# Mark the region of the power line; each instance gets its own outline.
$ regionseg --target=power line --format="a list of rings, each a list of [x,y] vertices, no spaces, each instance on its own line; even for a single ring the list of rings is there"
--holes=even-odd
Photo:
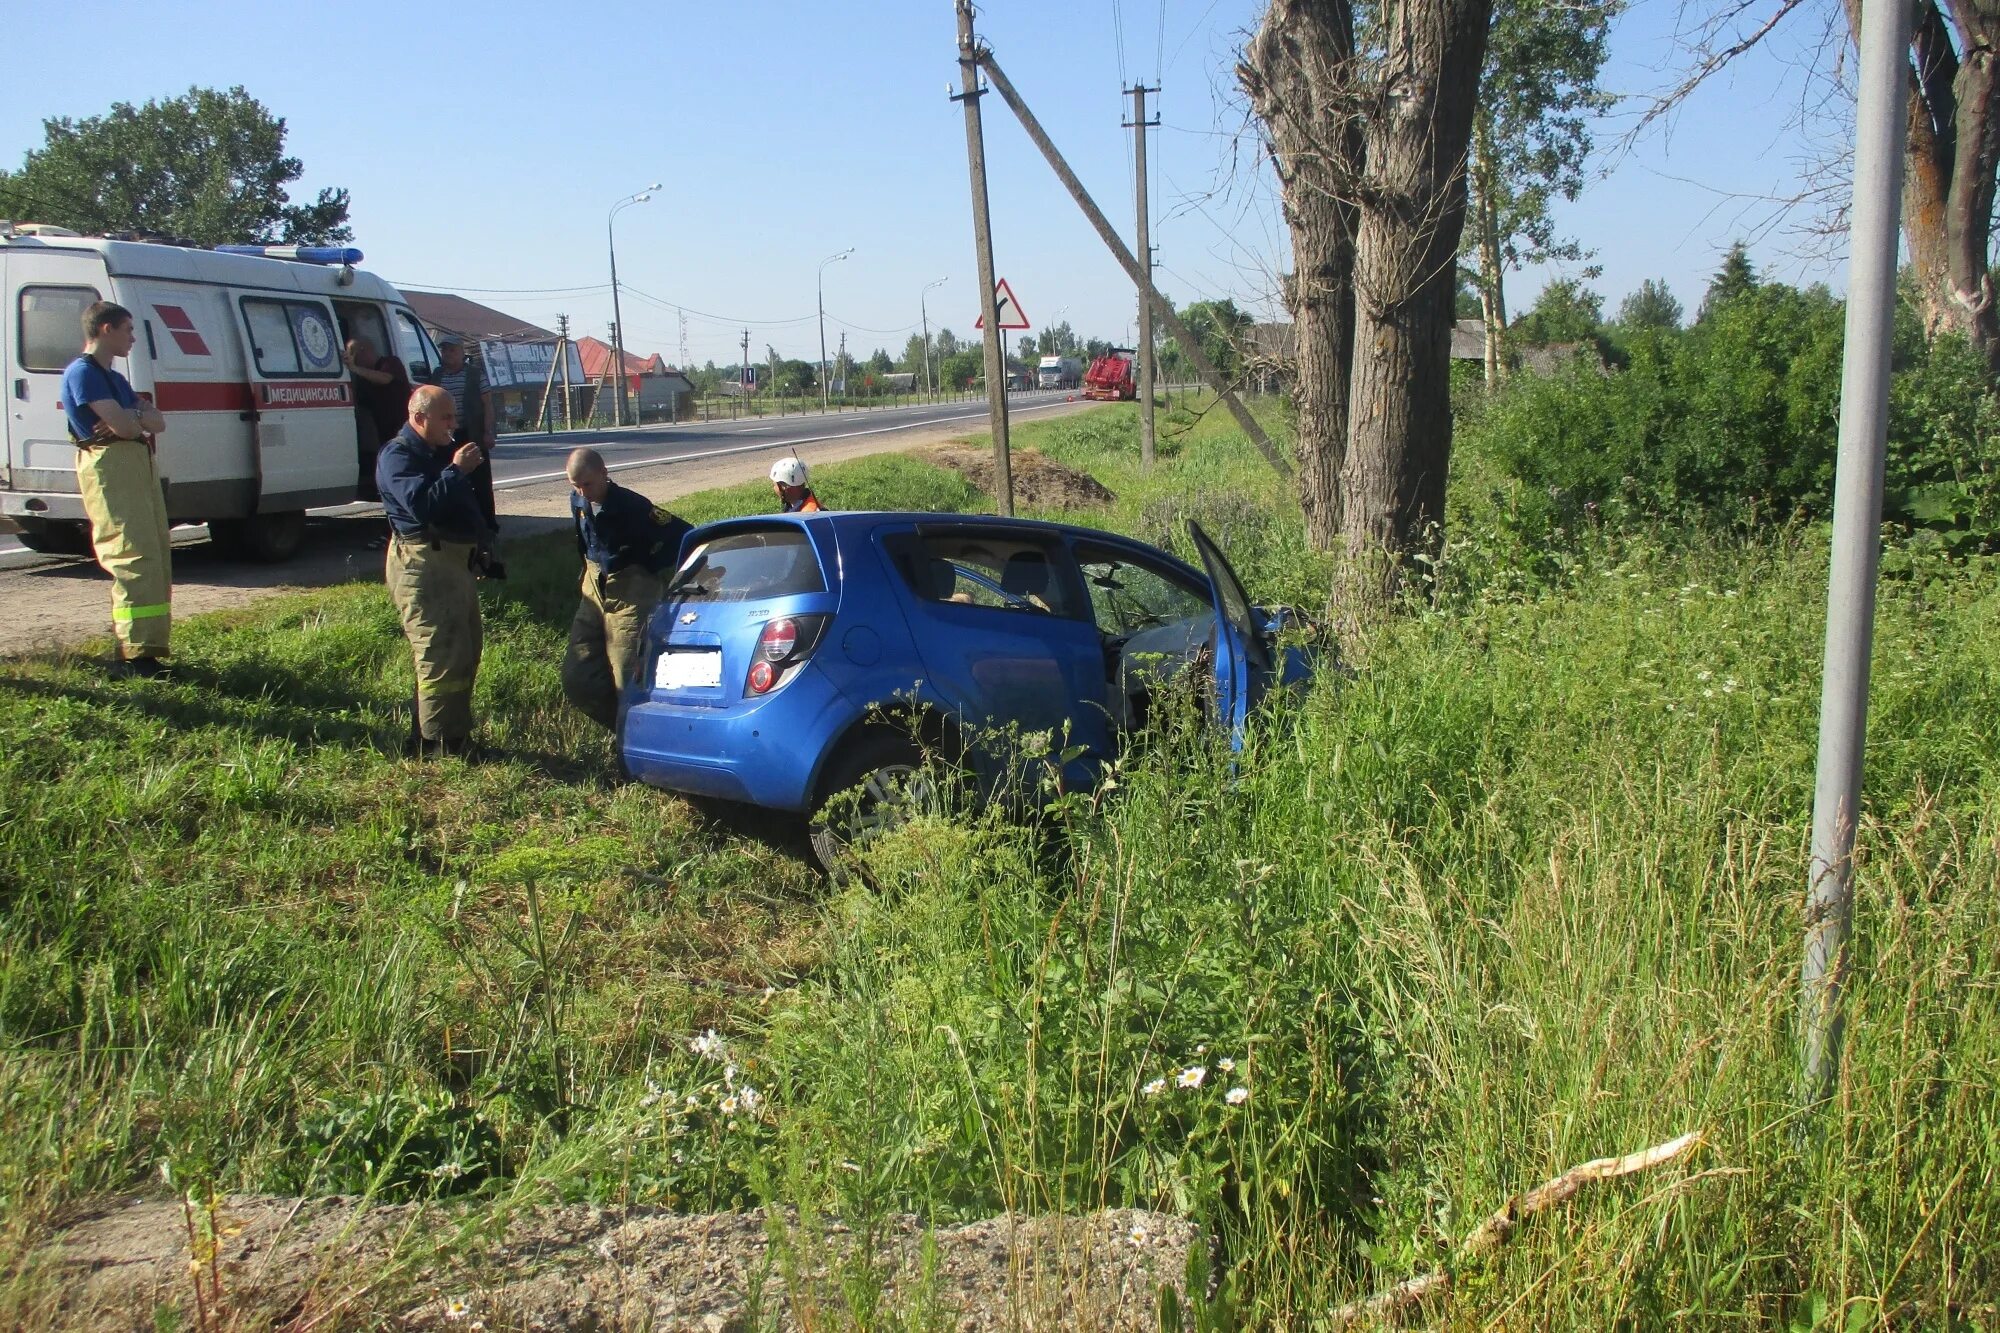
[[[914,332],[918,326],[913,324],[896,328],[873,328],[842,319],[828,311],[829,320],[850,330],[886,335]]]
[[[794,318],[776,319],[759,319],[720,315],[695,309],[676,302],[654,296],[634,287],[628,283],[621,283],[621,289],[632,293],[662,309],[739,327],[743,325],[775,327],[811,322],[816,316],[810,314]]]

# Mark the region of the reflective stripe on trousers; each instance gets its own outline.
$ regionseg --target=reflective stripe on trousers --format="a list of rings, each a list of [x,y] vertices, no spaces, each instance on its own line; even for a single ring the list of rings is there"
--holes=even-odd
[[[412,651],[416,682],[418,729],[425,740],[463,740],[473,728],[472,695],[482,650],[482,627],[476,580],[470,566],[475,547],[471,544],[420,541],[393,536],[386,557],[386,580]]]
[[[159,656],[169,652],[171,621],[171,549],[166,506],[152,451],[141,441],[117,440],[77,448],[77,485],[90,522],[95,558],[111,577],[112,622],[122,657]]]

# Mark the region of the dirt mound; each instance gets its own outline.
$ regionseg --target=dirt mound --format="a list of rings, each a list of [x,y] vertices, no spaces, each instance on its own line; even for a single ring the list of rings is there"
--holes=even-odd
[[[220,1237],[214,1261],[222,1299],[211,1291],[208,1263],[199,1264],[208,1319],[224,1314],[232,1326],[365,1324],[387,1316],[408,1328],[725,1330],[827,1326],[868,1313],[852,1304],[858,1292],[879,1292],[878,1310],[934,1315],[922,1321],[970,1330],[1155,1327],[1162,1284],[1182,1288],[1189,1248],[1201,1241],[1193,1224],[1161,1215],[1122,1210],[1069,1218],[1009,1216],[928,1232],[914,1216],[894,1216],[877,1227],[867,1255],[856,1232],[825,1220],[808,1226],[786,1213],[677,1214],[654,1210],[562,1206],[526,1210],[505,1221],[430,1204],[362,1208],[355,1200],[230,1197],[196,1232]],[[31,1282],[48,1294],[40,1323],[93,1330],[152,1329],[161,1306],[196,1313],[187,1218],[179,1202],[132,1199],[83,1217],[61,1232]]]
[[[1030,448],[1011,450],[1010,467],[1016,504],[1023,507],[1045,509],[1075,509],[1110,504],[1116,496],[1090,475],[1053,460]],[[990,450],[950,444],[929,452],[931,460],[964,476],[972,484],[990,495],[995,493],[994,461]]]

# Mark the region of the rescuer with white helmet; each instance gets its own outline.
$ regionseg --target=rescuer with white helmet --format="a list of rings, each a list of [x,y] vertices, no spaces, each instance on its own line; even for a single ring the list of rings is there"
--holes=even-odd
[[[794,456],[782,459],[772,465],[769,475],[784,512],[820,512],[825,508],[808,485],[809,473],[803,461]]]

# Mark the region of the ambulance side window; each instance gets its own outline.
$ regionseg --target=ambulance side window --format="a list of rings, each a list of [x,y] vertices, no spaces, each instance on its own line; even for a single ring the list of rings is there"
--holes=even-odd
[[[340,346],[334,322],[325,307],[313,302],[245,297],[240,301],[257,372],[265,378],[335,376],[341,375]]]
[[[22,371],[61,372],[80,354],[82,346],[82,315],[100,297],[96,290],[90,287],[39,285],[20,289],[17,314],[17,361]]]
[[[435,352],[428,336],[414,316],[407,309],[397,308],[393,311],[393,318],[397,355],[404,363],[413,382],[420,382],[430,375],[437,362]]]

